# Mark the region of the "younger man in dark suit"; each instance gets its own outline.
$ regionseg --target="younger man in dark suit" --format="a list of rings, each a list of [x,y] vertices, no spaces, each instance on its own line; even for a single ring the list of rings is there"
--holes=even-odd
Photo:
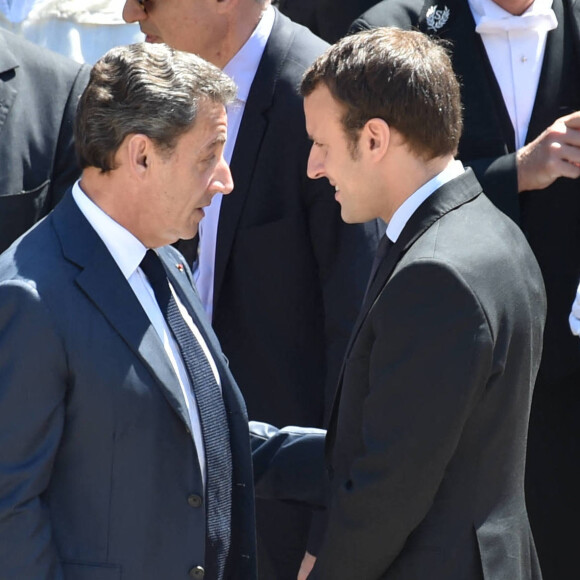
[[[580,264],[576,251],[580,244],[580,82],[580,3],[572,0],[384,0],[362,15],[353,25],[353,31],[386,25],[419,30],[450,42],[453,68],[461,80],[465,125],[457,157],[472,168],[490,199],[520,225],[538,261],[545,282],[548,306],[542,359],[536,383],[531,414],[526,469],[526,491],[529,515],[545,580],[559,580],[577,575],[576,553],[580,538],[577,515],[580,511],[580,463],[577,456],[580,437],[580,359],[575,338],[568,329],[568,314],[580,276]]]
[[[327,437],[327,457],[332,489],[327,532],[310,580],[482,580],[525,580],[541,578],[526,511],[523,489],[526,435],[533,385],[539,363],[546,300],[538,265],[521,231],[486,198],[473,172],[454,159],[462,128],[459,86],[445,50],[422,33],[383,28],[343,39],[315,61],[302,82],[308,133],[313,141],[307,172],[313,178],[326,177],[334,187],[344,220],[352,224],[381,217],[388,225],[369,287],[346,353]]]

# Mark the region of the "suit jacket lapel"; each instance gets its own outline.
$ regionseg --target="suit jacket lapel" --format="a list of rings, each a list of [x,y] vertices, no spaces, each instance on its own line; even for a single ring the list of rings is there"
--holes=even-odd
[[[210,351],[212,357],[217,367],[221,379],[222,393],[226,407],[230,413],[229,417],[231,422],[231,414],[236,411],[244,410],[243,420],[247,425],[247,417],[245,413],[245,404],[227,367],[227,361],[224,356],[217,338],[213,332],[206,313],[190,279],[184,271],[173,267],[174,261],[167,248],[161,248],[157,251],[165,264],[168,277],[173,287],[178,294],[182,303],[187,309]]]
[[[6,74],[15,74],[11,71],[18,67],[18,63],[15,57],[12,53],[4,40],[0,37],[0,137],[1,139],[2,128],[8,116],[8,114],[15,100],[17,93],[15,89],[3,80]]]
[[[185,271],[172,267],[173,263],[172,257],[169,253],[167,248],[159,248],[158,253],[165,265],[169,280],[179,297],[182,303],[188,311],[199,330],[209,348],[219,370],[222,376],[222,353],[221,348],[213,332],[208,331],[211,327],[206,313],[196,292],[191,281]]]
[[[222,285],[227,264],[234,240],[238,222],[247,198],[252,193],[250,191],[263,138],[269,124],[268,111],[272,103],[281,68],[291,43],[293,32],[287,25],[288,20],[276,11],[275,22],[253,82],[244,111],[231,161],[231,168],[234,179],[234,188],[233,193],[223,198],[220,212],[216,250],[214,281],[214,304],[218,303],[220,290]]]
[[[118,333],[130,348],[149,370],[169,403],[190,430],[191,428],[189,416],[179,382],[164,350],[161,341],[130,286],[104,244],[82,214],[69,193],[61,203],[53,215],[56,230],[60,238],[65,257],[80,267],[80,272],[76,280],[77,284]]]
[[[327,453],[332,447],[345,367],[348,357],[361,328],[400,260],[421,235],[444,215],[476,197],[482,193],[482,189],[471,169],[467,169],[464,174],[443,185],[423,202],[409,220],[403,229],[400,235],[379,267],[375,279],[370,287],[352,331],[339,377],[338,386],[334,399],[327,439]]]
[[[574,111],[570,110],[563,111],[559,110],[561,99],[562,76],[572,72],[563,70],[565,59],[564,49],[565,45],[565,31],[566,27],[564,11],[564,7],[561,0],[554,0],[552,7],[556,15],[558,22],[557,28],[549,32],[547,36],[544,58],[533,109],[525,142],[530,142],[545,130],[557,118]],[[575,20],[569,25],[575,32],[576,38],[578,38],[578,28]]]

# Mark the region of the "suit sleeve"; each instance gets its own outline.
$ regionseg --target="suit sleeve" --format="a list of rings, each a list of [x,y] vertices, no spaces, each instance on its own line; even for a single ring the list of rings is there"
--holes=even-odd
[[[64,194],[73,184],[80,175],[80,169],[76,154],[74,142],[74,123],[78,102],[88,82],[91,68],[84,64],[78,71],[70,90],[64,110],[55,154],[50,191],[50,209],[54,208]]]
[[[433,260],[414,264],[396,274],[383,291],[370,314],[346,364],[341,401],[353,390],[363,390],[363,402],[361,432],[363,445],[351,464],[348,473],[335,476],[326,535],[311,580],[345,579],[372,580],[382,577],[397,557],[410,535],[428,513],[471,410],[483,391],[492,361],[492,340],[487,320],[475,295],[452,269]],[[344,409],[338,412],[347,415],[350,410]]]
[[[66,362],[62,344],[52,326],[49,315],[34,288],[18,281],[0,284],[0,577],[4,580],[61,580],[63,576],[53,539],[49,511],[44,496],[49,483],[52,467],[63,430]]]
[[[291,426],[279,429],[262,422],[249,422],[256,497],[263,499],[287,501],[306,504],[311,507],[325,507],[328,496],[328,481],[324,459],[325,431],[320,429],[295,427]]]

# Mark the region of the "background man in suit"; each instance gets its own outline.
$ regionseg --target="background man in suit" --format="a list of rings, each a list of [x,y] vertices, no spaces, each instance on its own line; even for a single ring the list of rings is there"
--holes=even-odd
[[[222,154],[227,132],[225,104],[235,95],[235,85],[224,73],[198,57],[163,47],[142,44],[113,50],[95,65],[77,114],[76,141],[84,173],[51,215],[12,245],[0,258],[0,572],[3,580],[49,579],[155,580],[173,578],[256,580],[256,567],[252,473],[246,408],[191,282],[190,273],[180,254],[166,243],[193,236],[213,195],[232,191],[231,175]],[[259,464],[257,470],[268,488],[282,494],[288,480],[278,475],[270,486]],[[267,447],[258,444],[263,464],[269,464]],[[280,457],[278,443],[272,453]]]
[[[331,186],[307,180],[306,169],[309,145],[304,126],[303,104],[297,90],[303,72],[327,45],[304,28],[293,23],[270,6],[269,0],[179,0],[145,1],[127,0],[123,13],[126,21],[138,21],[149,42],[163,41],[176,48],[194,52],[223,69],[239,85],[236,103],[228,108],[229,128],[225,156],[230,161],[235,188],[232,196],[215,196],[200,227],[199,259],[194,272],[197,288],[247,404],[250,418],[278,425],[322,426],[332,399],[346,342],[361,301],[377,238],[376,226],[343,225]],[[257,506],[260,576],[267,580],[294,580],[304,549],[311,514],[294,506],[271,503]],[[181,243],[178,248],[193,262],[197,257],[197,247]]]
[[[12,242],[51,210],[80,173],[74,152],[73,137],[73,122],[78,99],[88,80],[89,68],[42,49],[0,28],[0,252],[6,249]]]
[[[353,30],[378,26],[396,26],[407,29],[415,28],[450,41],[454,69],[461,81],[465,121],[458,157],[473,170],[494,203],[520,224],[540,264],[545,283],[548,302],[543,354],[535,390],[529,432],[526,481],[528,509],[544,577],[549,580],[572,577],[577,571],[576,554],[580,533],[576,515],[580,510],[580,467],[577,444],[580,439],[580,361],[576,340],[568,329],[568,313],[580,276],[580,262],[575,251],[580,245],[580,198],[577,178],[580,174],[580,111],[580,76],[571,72],[580,69],[580,3],[573,0],[444,0],[386,0],[369,10],[353,25]]]
[[[307,167],[311,178],[325,177],[335,186],[344,221],[362,222],[380,217],[389,224],[380,245],[377,266],[350,340],[327,435],[327,457],[332,480],[328,527],[311,579],[412,580],[540,579],[540,575],[523,495],[526,432],[534,380],[539,363],[546,299],[538,265],[521,231],[486,198],[474,174],[454,158],[462,126],[459,86],[445,50],[424,34],[394,29],[381,29],[344,38],[311,66],[302,83],[308,132],[314,142]]]

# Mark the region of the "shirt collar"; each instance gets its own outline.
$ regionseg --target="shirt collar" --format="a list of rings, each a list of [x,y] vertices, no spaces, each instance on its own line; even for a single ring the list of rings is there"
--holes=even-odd
[[[82,191],[78,180],[72,188],[72,194],[75,201],[80,210],[102,240],[127,280],[135,272],[145,255],[147,248],[130,232],[109,216]]]
[[[403,202],[393,215],[388,225],[386,232],[389,239],[394,243],[396,242],[406,224],[410,218],[424,201],[433,193],[443,185],[465,172],[462,163],[458,160],[452,160],[445,169],[422,186]]]
[[[237,97],[239,101],[246,102],[250,91],[251,86],[268,40],[274,24],[275,16],[275,9],[270,5],[263,11],[261,19],[250,37],[242,47],[224,68],[224,72],[233,79],[238,88]]]
[[[493,19],[511,18],[513,15],[502,8],[492,0],[468,0],[476,24],[478,24],[483,16]],[[551,9],[553,4],[553,0],[535,0],[523,14],[530,14],[543,13]]]

